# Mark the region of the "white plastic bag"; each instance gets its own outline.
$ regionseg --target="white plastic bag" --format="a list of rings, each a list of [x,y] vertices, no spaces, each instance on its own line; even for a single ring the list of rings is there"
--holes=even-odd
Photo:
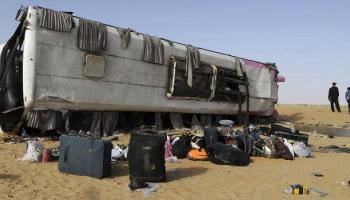
[[[42,152],[44,148],[43,144],[40,143],[40,142],[33,140],[29,140],[27,143],[27,147],[26,152],[22,159],[20,160],[34,161],[38,161],[39,159],[39,157]]]
[[[114,159],[119,159],[123,157],[126,159],[127,158],[127,154],[128,148],[124,149],[124,150],[120,147],[118,145],[114,145],[114,147],[111,152],[111,158]]]
[[[311,157],[312,155],[311,150],[302,142],[295,142],[293,145],[293,149],[295,154],[299,157]]]
[[[290,143],[289,143],[287,139],[283,139],[283,143],[287,146],[293,157],[294,159],[295,155],[294,150],[293,148],[293,145]]]

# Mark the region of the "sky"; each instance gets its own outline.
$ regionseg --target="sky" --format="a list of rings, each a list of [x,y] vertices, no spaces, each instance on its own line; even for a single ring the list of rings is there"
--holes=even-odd
[[[2,0],[0,8],[0,43],[6,42],[19,23],[13,19],[20,5],[37,5],[63,11],[73,11],[75,15],[126,28],[128,27],[138,31],[179,42],[226,53],[263,62],[272,62],[277,64],[281,75],[286,77],[286,83],[280,83],[279,90],[279,103],[290,104],[328,104],[328,90],[332,82],[336,82],[340,92],[340,104],[346,104],[344,94],[350,85],[350,0],[291,0],[287,1],[279,0],[232,0],[228,1],[178,0],[169,1],[165,0],[134,1],[102,0],[95,1],[81,0],[40,0]]]

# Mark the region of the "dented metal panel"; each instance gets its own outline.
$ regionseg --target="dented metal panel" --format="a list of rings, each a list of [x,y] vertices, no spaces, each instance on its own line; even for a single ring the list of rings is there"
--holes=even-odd
[[[96,78],[101,78],[104,76],[105,66],[105,60],[103,56],[90,55],[86,55],[84,70],[84,75],[85,77]]]

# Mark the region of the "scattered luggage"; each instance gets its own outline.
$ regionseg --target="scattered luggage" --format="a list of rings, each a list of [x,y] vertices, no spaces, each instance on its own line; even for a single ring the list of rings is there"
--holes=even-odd
[[[250,161],[250,157],[249,154],[238,148],[231,146],[233,145],[229,145],[218,143],[217,143],[207,147],[208,156],[210,161],[216,164],[230,165],[245,166],[249,165]]]
[[[294,157],[295,157],[293,145],[286,139],[283,139],[283,142],[288,148],[294,159]]]
[[[208,155],[206,151],[204,150],[206,149],[193,149],[189,151],[187,156],[190,160],[199,161],[204,161],[208,160]]]
[[[165,162],[165,145],[166,137],[165,133],[155,131],[147,130],[142,131],[134,131],[131,133],[128,151],[128,157],[130,179],[131,181],[130,186],[141,185],[145,182],[156,182],[165,181],[166,177]]]
[[[173,157],[172,148],[171,142],[171,138],[170,136],[166,136],[165,149],[165,158],[168,159],[166,158],[171,158]]]
[[[271,130],[272,134],[274,132],[283,132],[288,133],[299,134],[299,130],[297,130],[289,128],[279,125],[275,124],[271,124]]]
[[[102,178],[110,176],[111,172],[111,151],[113,147],[112,142],[98,139],[92,139],[85,137],[73,137],[65,135],[60,136],[59,161],[58,165],[59,171],[66,173],[78,175],[84,175],[93,177],[98,178]]]
[[[283,158],[287,160],[293,160],[294,158],[294,154],[293,156],[289,149],[282,141],[277,138],[276,138],[275,142],[275,146],[279,155],[280,158]]]
[[[265,156],[264,150],[265,148],[265,144],[264,140],[258,139],[260,140],[255,141],[254,144],[252,151],[252,156],[263,157]]]
[[[271,124],[271,131],[270,129],[271,134],[275,135],[275,136],[284,138],[290,140],[299,141],[297,142],[302,142],[307,145],[308,145],[308,143],[309,135],[302,133],[299,132],[299,130],[287,128],[276,124]]]
[[[293,148],[295,153],[298,157],[310,157],[312,156],[312,152],[311,151],[303,142],[296,142],[293,144]]]
[[[264,155],[265,157],[272,158],[278,158],[279,156],[279,154],[275,146],[274,140],[275,139],[271,138],[266,140],[265,139],[263,149]]]
[[[198,149],[205,148],[206,145],[205,140],[203,137],[197,136],[193,136],[191,140],[191,144],[192,148]]]
[[[188,153],[192,148],[192,144],[191,143],[193,135],[186,135],[188,134],[177,137],[172,141],[172,147],[173,155],[180,159],[182,158],[186,158],[186,157]]]
[[[293,140],[298,142],[302,142],[307,145],[308,145],[308,143],[309,135],[301,133],[296,134],[283,132],[277,131],[276,131],[272,134],[278,137],[281,137],[289,140]]]
[[[128,147],[123,145],[114,145],[114,146],[111,152],[111,157],[113,162],[120,160],[124,160],[125,161],[127,157],[127,155]]]
[[[26,152],[22,159],[20,160],[33,161],[41,161],[40,158],[40,154],[41,156],[44,149],[44,145],[39,142],[35,140],[28,140],[26,146]]]
[[[253,137],[251,135],[245,134],[240,134],[235,137],[235,139],[237,142],[237,147],[244,151],[250,155],[252,154],[253,147],[254,143]]]
[[[205,128],[204,131],[204,135],[206,146],[209,146],[218,142],[219,142],[219,137],[218,132],[216,128]]]
[[[45,163],[50,162],[51,158],[50,156],[51,154],[50,149],[44,149],[42,153],[42,163]]]
[[[285,193],[295,195],[308,195],[309,193],[309,188],[307,186],[300,184],[293,184],[291,185],[290,186],[290,187],[285,189]]]

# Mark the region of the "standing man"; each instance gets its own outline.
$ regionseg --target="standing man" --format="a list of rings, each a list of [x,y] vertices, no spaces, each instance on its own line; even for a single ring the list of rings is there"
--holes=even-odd
[[[341,112],[338,99],[339,95],[339,91],[337,87],[336,88],[336,83],[334,82],[333,81],[332,86],[329,90],[328,96],[329,102],[330,100],[331,108],[332,112],[334,112],[334,103],[338,112]]]
[[[350,113],[350,87],[348,87],[346,92],[345,95],[346,100],[348,104],[349,115]]]

